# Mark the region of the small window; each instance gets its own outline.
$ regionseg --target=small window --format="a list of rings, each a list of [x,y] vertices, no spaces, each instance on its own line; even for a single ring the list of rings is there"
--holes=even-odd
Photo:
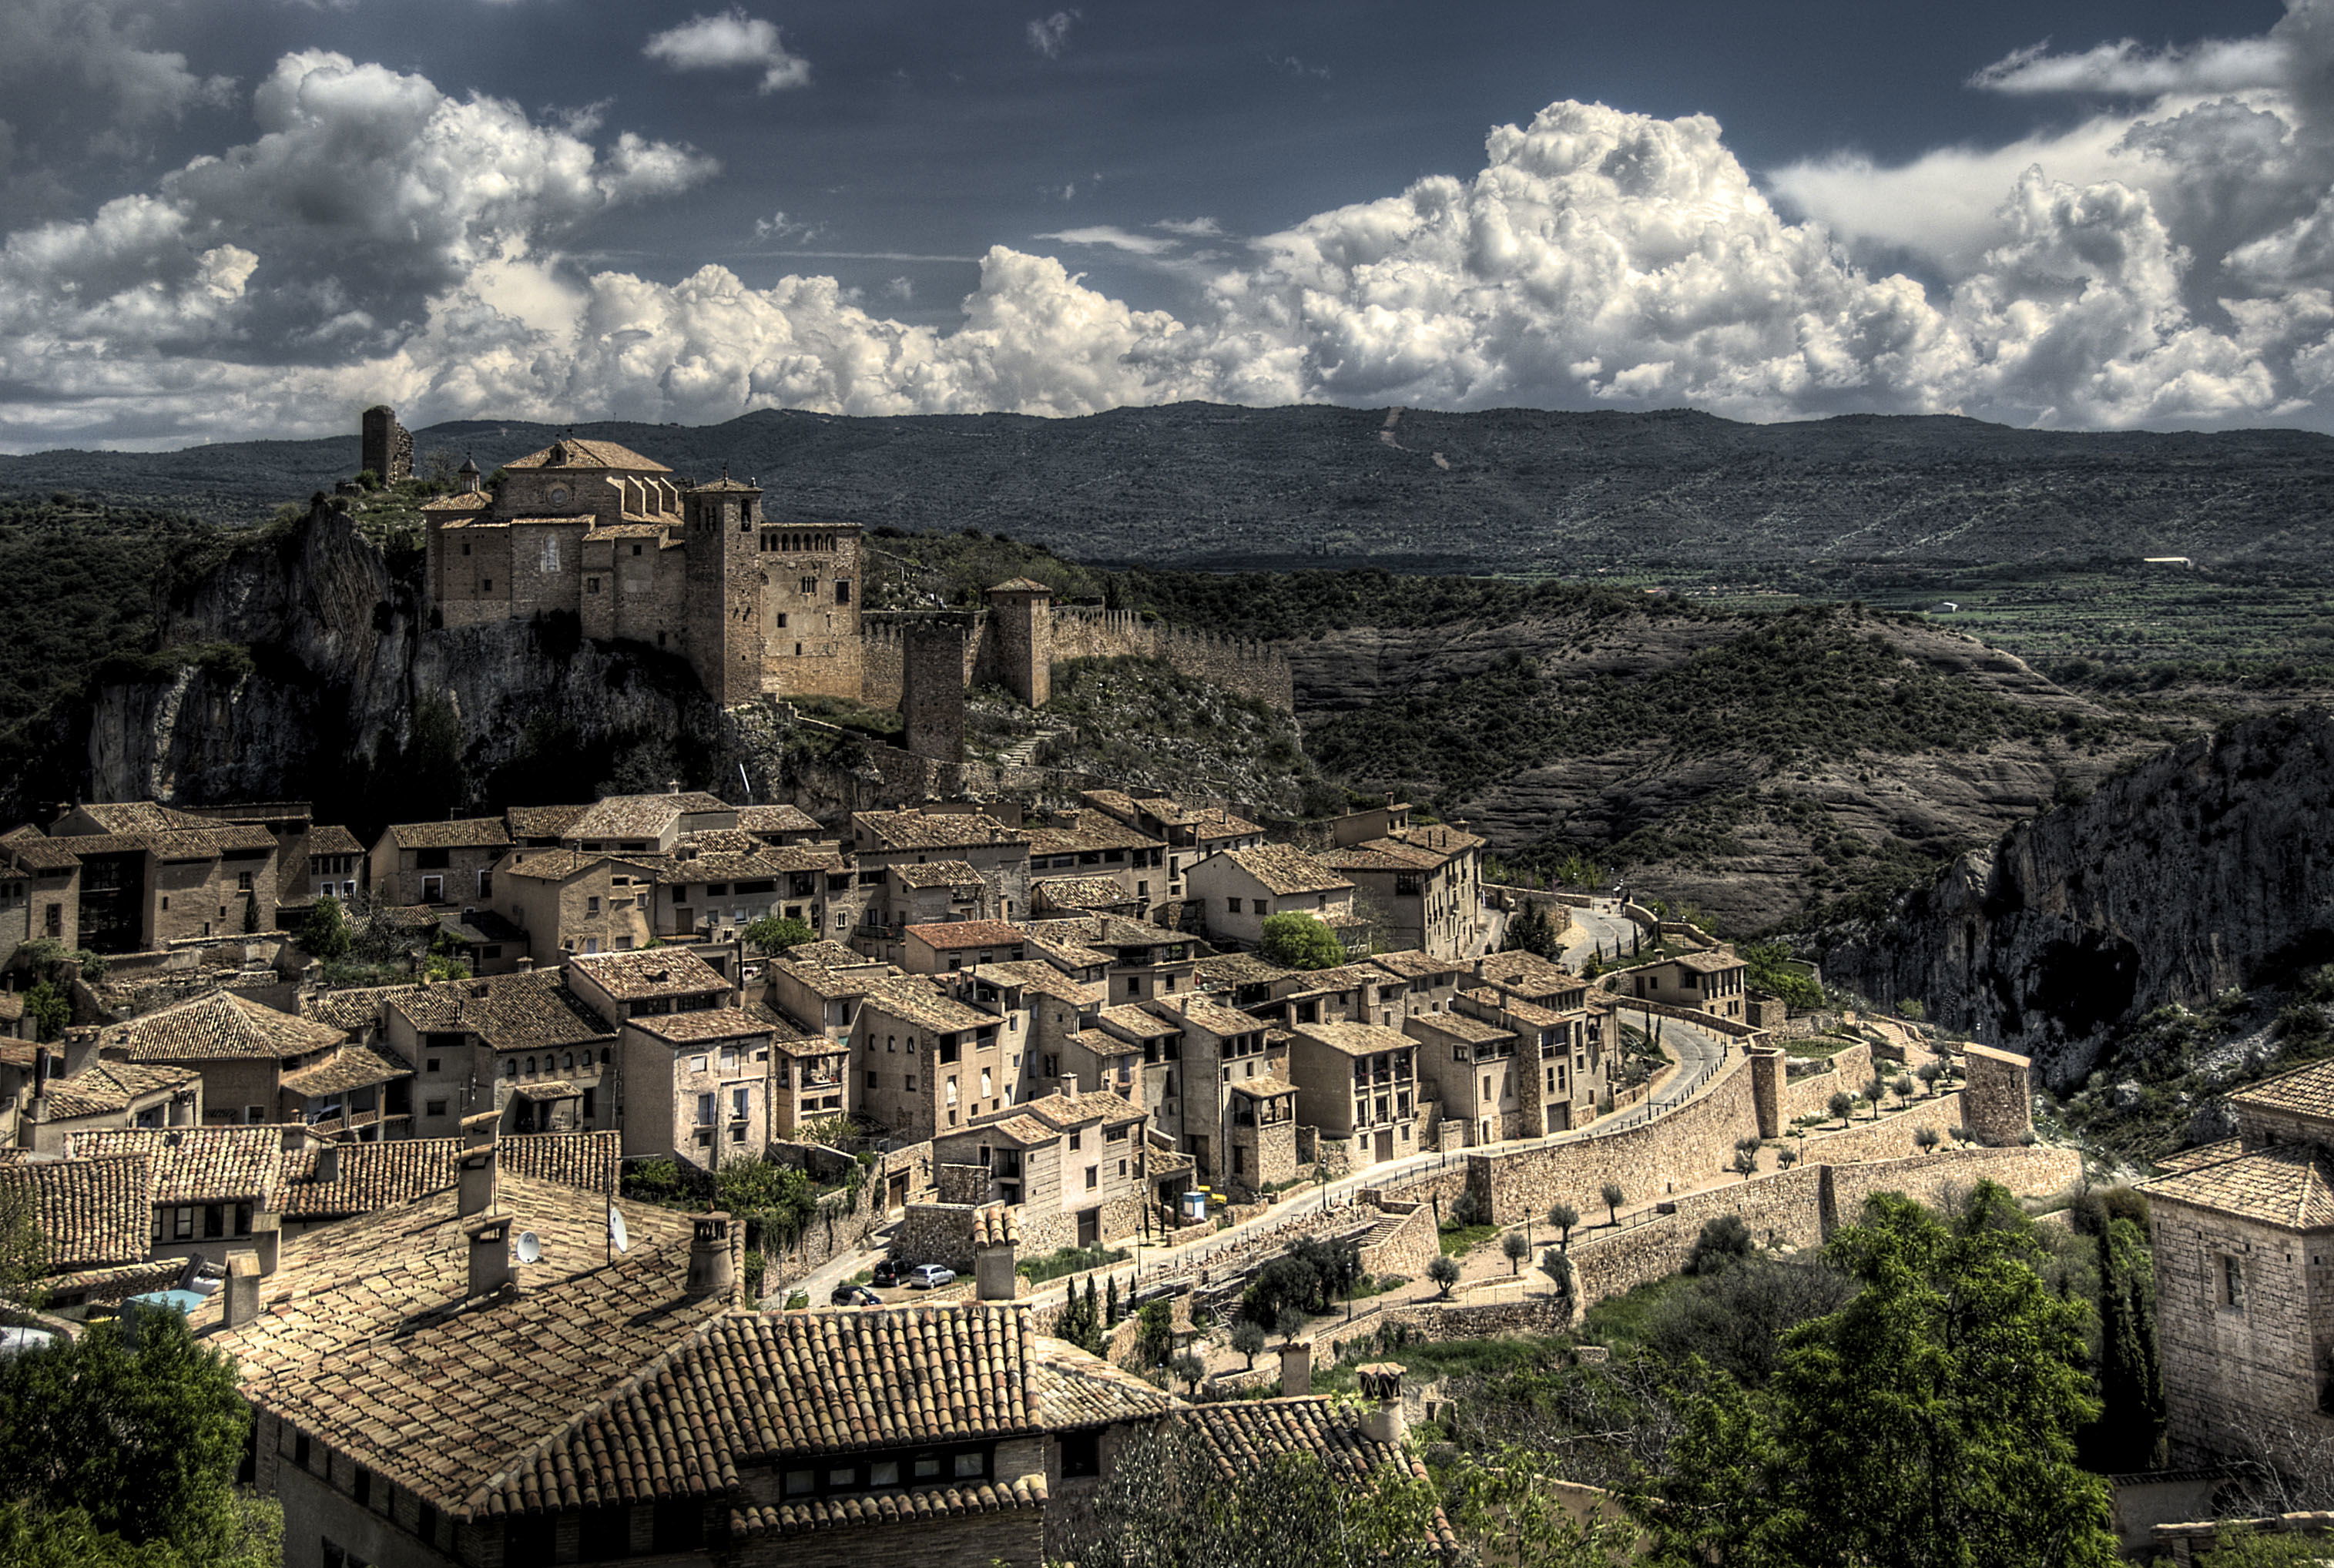
[[[1099,1178],[1099,1166],[1089,1165],[1085,1171],[1085,1186],[1087,1190],[1097,1189]]]
[[[491,592],[493,587],[493,580],[489,578],[482,578],[480,583],[481,592]]]
[[[2244,1285],[2241,1259],[2229,1254],[2221,1256],[2221,1304],[2229,1309],[2242,1311],[2244,1307]]]
[[[895,1460],[873,1460],[869,1467],[868,1485],[872,1487],[893,1486],[901,1484],[900,1463]]]
[[[428,1073],[435,1074],[440,1073],[440,1058],[435,1057],[429,1057],[425,1059],[426,1063],[425,1070]]]
[[[814,1471],[806,1469],[786,1471],[784,1476],[784,1491],[786,1496],[791,1497],[805,1496],[815,1494],[816,1487],[816,1477]]]
[[[953,1460],[953,1476],[957,1478],[970,1478],[984,1476],[987,1470],[987,1455],[983,1450],[956,1454]]]
[[[590,595],[597,595],[600,592],[601,583],[599,577],[593,576],[586,578],[586,593]]]
[[[918,1457],[913,1462],[913,1476],[917,1479],[939,1478],[942,1474],[942,1459],[937,1456]]]
[[[443,1100],[425,1101],[425,1114],[431,1118],[444,1118],[448,1113],[448,1101]]]

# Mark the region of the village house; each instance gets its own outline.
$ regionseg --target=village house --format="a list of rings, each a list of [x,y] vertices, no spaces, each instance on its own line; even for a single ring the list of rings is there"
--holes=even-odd
[[[968,804],[961,809],[868,811],[853,813],[851,849],[855,868],[857,908],[852,927],[835,926],[865,950],[888,958],[897,955],[880,949],[883,929],[896,930],[908,910],[892,911],[883,895],[889,868],[946,861],[963,862],[979,873],[983,886],[977,918],[1009,920],[1027,918],[1029,908],[1028,838],[1025,832]],[[863,940],[856,928],[868,928],[871,937]],[[873,921],[868,915],[880,909],[885,919]]]
[[[773,1027],[770,1037],[773,1053],[770,1081],[770,1136],[776,1140],[794,1140],[818,1124],[830,1124],[851,1112],[849,1047],[825,1035]]]
[[[765,1004],[805,1030],[841,1040],[849,1039],[854,1029],[860,1005],[866,996],[902,973],[897,967],[828,944],[805,944],[767,962],[763,968]],[[835,962],[832,956],[837,951],[848,957],[849,963]]]
[[[567,830],[575,820],[593,808],[588,804],[516,806],[506,808],[505,822],[512,845],[516,848],[539,849],[562,847]]]
[[[1484,986],[1460,992],[1453,1004],[1453,1014],[1513,1034],[1518,1040],[1514,1082],[1520,1115],[1510,1136],[1529,1137],[1586,1126],[1600,1111],[1610,1084],[1611,1050],[1618,1035],[1609,1025],[1610,1002],[1595,997],[1562,1012],[1531,1004],[1495,986]]]
[[[1747,965],[1728,947],[1713,950],[1688,952],[1621,971],[1618,979],[1626,996],[1703,1011],[1714,1016],[1740,1020],[1744,1016],[1747,988]]]
[[[394,824],[385,830],[370,852],[370,883],[375,902],[394,906],[431,905],[490,905],[496,902],[494,869],[512,847],[508,831],[499,818],[477,818]]]
[[[892,865],[872,887],[859,912],[858,942],[863,948],[895,959],[904,959],[904,931],[911,926],[964,922],[986,923],[982,911],[990,905],[987,881],[967,861],[943,860],[921,863]]]
[[[371,992],[328,994],[311,1000],[310,1012],[346,1025],[366,1012],[380,1018],[378,1040],[414,1065],[415,1131],[423,1138],[452,1136],[466,1119],[493,1111],[516,1131],[549,1131],[564,1112],[578,1129],[607,1129],[615,1126],[615,1027],[570,986],[562,970],[543,968],[501,976],[389,987]]]
[[[391,1048],[351,1044],[342,1030],[277,1010],[223,989],[103,1028],[98,1038],[101,1052],[135,1065],[171,1067],[200,1074],[207,1122],[213,1125],[297,1122],[316,1127],[320,1133],[370,1140],[411,1136],[412,1068]]]
[[[1441,957],[1414,948],[1373,954],[1366,962],[1401,979],[1404,985],[1404,1006],[1410,1015],[1447,1011],[1462,985],[1471,984],[1474,976],[1466,960]]]
[[[377,1212],[458,1185],[462,1140],[459,1136],[372,1144],[326,1143],[286,1153],[278,1194],[281,1239],[288,1239],[327,1226]],[[568,1186],[587,1193],[615,1195],[621,1166],[620,1136],[612,1130],[500,1136],[494,1144],[497,1171]],[[261,1272],[273,1273],[272,1260]]]
[[[656,871],[630,859],[564,849],[515,849],[497,866],[504,911],[525,934],[526,956],[535,967],[558,965],[572,957],[630,951],[647,947],[652,936]]]
[[[0,838],[0,963],[7,962],[23,944],[37,940],[53,942],[69,950],[81,948],[79,923],[82,866],[79,857],[27,824]]]
[[[1371,1024],[1398,1029],[1408,1011],[1408,982],[1400,975],[1367,960],[1317,970],[1288,972],[1268,984],[1266,998],[1254,1009],[1291,1027],[1316,1023],[1346,1021]]]
[[[1324,863],[1354,883],[1357,903],[1370,912],[1386,941],[1443,957],[1468,959],[1484,949],[1490,932],[1481,890],[1481,852],[1487,841],[1466,832],[1463,825],[1413,824],[1409,804],[1389,804],[1336,818],[1330,824],[1335,846],[1321,856]]]
[[[1286,1179],[1295,1174],[1295,1086],[1287,1080],[1288,1033],[1201,994],[1147,1003],[1148,1012],[1177,1031],[1172,1066],[1156,1084],[1149,1081],[1155,1069],[1145,1069],[1154,1126],[1192,1158],[1202,1179],[1253,1188]]]
[[[2334,1390],[2334,1062],[2320,1061],[2230,1094],[2237,1136],[2171,1155],[2161,1162],[2167,1173],[2146,1184],[2156,1281],[2157,1337],[2169,1443],[2175,1465],[2290,1453],[2321,1438]]]
[[[1213,943],[1251,948],[1262,946],[1264,920],[1277,915],[1298,914],[1324,922],[1345,940],[1355,927],[1354,885],[1319,859],[1292,846],[1269,843],[1217,852],[1193,863],[1184,874],[1188,895],[1199,909],[1208,938]]]
[[[1146,1198],[1143,1111],[1121,1096],[1106,1091],[1080,1091],[1077,1078],[1065,1074],[1055,1092],[970,1120],[961,1130],[943,1132],[934,1139],[934,1165],[984,1168],[989,1173],[988,1189],[977,1201],[1018,1204],[1021,1245],[1040,1255],[1071,1246],[1092,1247],[1134,1233],[1143,1227]]]
[[[1084,978],[1092,973],[1097,957],[1102,960],[1102,976],[1111,1002],[1140,1003],[1153,997],[1189,994],[1197,961],[1195,942],[1184,933],[1108,914],[1027,923],[1024,928],[1031,939],[1032,951],[1046,957],[1066,973]]]
[[[1027,940],[1020,928],[996,919],[907,926],[902,932],[902,966],[911,974],[929,975],[956,972],[987,964],[1021,961],[1027,953]]]
[[[1297,1090],[1297,1121],[1317,1129],[1322,1150],[1339,1149],[1355,1169],[1418,1152],[1415,1127],[1419,1089],[1418,1043],[1397,1029],[1356,1021],[1299,1024],[1291,1032],[1288,1075]]]
[[[213,1265],[225,1264],[230,1251],[252,1246],[254,1236],[266,1231],[279,1209],[279,1193],[288,1151],[305,1152],[317,1141],[306,1127],[292,1124],[264,1124],[256,1126],[112,1130],[76,1134],[68,1152],[73,1159],[102,1160],[124,1155],[144,1156],[151,1170],[149,1257],[156,1260],[196,1258]]]
[[[782,845],[767,844],[736,829],[692,838],[654,874],[655,925],[658,935],[668,939],[738,940],[752,922],[772,917],[797,920],[815,932],[824,929],[826,902],[831,891],[847,893],[851,884],[850,870],[834,844],[798,841]]]
[[[687,948],[666,948],[640,952],[578,957],[568,965],[568,982],[588,1007],[614,1024],[625,1106],[622,1124],[626,1158],[680,1157],[709,1170],[734,1153],[761,1153],[770,1135],[771,1025],[736,1005],[730,981]]]
[[[1411,1015],[1402,1025],[1403,1033],[1419,1043],[1418,1066],[1425,1103],[1433,1107],[1441,1126],[1459,1129],[1461,1146],[1476,1146],[1523,1135],[1523,1105],[1538,1066],[1537,1050],[1519,1059],[1517,1032],[1458,1012]]]
[[[737,831],[745,832],[762,842],[779,848],[829,839],[827,830],[807,813],[790,803],[777,803],[738,807]]]
[[[560,837],[566,847],[582,853],[672,854],[685,836],[709,831],[737,829],[738,809],[704,792],[682,792],[675,790],[664,794],[609,796],[598,801],[570,822]]]
[[[858,1076],[857,1113],[902,1140],[919,1141],[962,1125],[971,1117],[999,1109],[1018,1099],[1025,1053],[1018,1041],[1008,1052],[1000,1018],[953,997],[927,976],[902,976],[887,981],[862,1000],[852,1036],[852,1071]]]
[[[136,1064],[101,1057],[96,1029],[72,1030],[60,1046],[12,1039],[0,1040],[0,1157],[14,1150],[59,1154],[77,1132],[118,1128],[195,1127],[204,1121],[203,1082],[198,1073],[167,1066]]]
[[[346,827],[330,824],[313,828],[305,838],[305,898],[308,902],[329,896],[346,903],[355,900],[363,891],[368,861],[363,847]]]
[[[156,950],[175,944],[274,930],[279,890],[275,836],[264,827],[221,822],[145,802],[87,804],[66,811],[49,829],[50,842],[79,861],[74,945],[107,954]]]
[[[1166,897],[1165,843],[1095,807],[1060,813],[1040,824],[1027,825],[1033,898],[1046,899],[1048,888],[1059,882],[1108,881],[1119,890],[1113,903],[1126,902],[1138,906],[1131,913],[1139,919],[1155,899]],[[1071,897],[1091,899],[1091,891]]]
[[[1136,795],[1122,791],[1105,789],[1083,792],[1080,797],[1085,803],[1162,844],[1166,850],[1164,898],[1185,897],[1184,874],[1192,864],[1218,852],[1260,846],[1267,841],[1264,829],[1219,806],[1191,806],[1163,794]]]

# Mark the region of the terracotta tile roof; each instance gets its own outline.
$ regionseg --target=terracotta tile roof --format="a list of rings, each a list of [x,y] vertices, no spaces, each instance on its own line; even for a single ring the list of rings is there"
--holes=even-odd
[[[506,469],[611,469],[632,473],[671,473],[670,468],[615,442],[565,437],[547,447],[500,465]]]
[[[1716,973],[1747,967],[1745,961],[1730,950],[1684,952],[1669,960],[1683,968],[1701,973]]]
[[[1027,835],[986,815],[969,813],[927,813],[911,808],[894,811],[869,811],[854,813],[853,823],[878,847],[886,851],[926,850],[973,846],[1008,846],[1026,844]]]
[[[975,980],[1002,988],[1011,987],[1051,996],[1081,1009],[1096,1005],[1105,999],[1107,986],[1101,981],[1085,982],[1073,979],[1043,959],[1028,959],[978,965],[970,971]]]
[[[330,1184],[316,1180],[316,1150],[309,1149],[285,1157],[285,1178],[279,1189],[280,1211],[289,1217],[309,1220],[369,1214],[456,1186],[460,1139],[394,1140],[339,1145],[339,1178]],[[505,1135],[496,1143],[499,1170],[601,1194],[612,1190],[621,1159],[621,1134],[613,1131]]]
[[[817,832],[822,828],[818,821],[796,806],[786,803],[739,807],[738,826],[740,830],[758,833]]]
[[[391,824],[385,832],[391,846],[400,850],[429,848],[495,848],[509,846],[510,836],[501,819],[479,818]]]
[[[364,853],[364,848],[346,827],[335,824],[311,827],[306,841],[306,851],[310,856],[329,855],[355,855]]]
[[[1285,1454],[1311,1453],[1322,1460],[1335,1477],[1358,1479],[1381,1467],[1391,1467],[1425,1480],[1425,1467],[1402,1448],[1374,1441],[1362,1433],[1356,1410],[1338,1407],[1328,1396],[1300,1396],[1256,1400],[1227,1400],[1190,1407],[1174,1417],[1178,1426],[1194,1438],[1199,1453],[1227,1481],[1250,1477]],[[1433,1524],[1438,1545],[1454,1552],[1458,1543],[1439,1506]]]
[[[1227,859],[1272,895],[1284,896],[1350,890],[1353,885],[1317,858],[1290,845],[1262,844],[1222,852]]]
[[[1027,938],[1018,927],[1002,920],[969,920],[909,925],[904,931],[937,951],[956,951],[995,947],[1023,947]]]
[[[984,1134],[999,1137],[1027,1147],[1054,1142],[1059,1132],[1035,1119],[1023,1114],[1017,1108],[974,1118],[965,1130],[977,1129]],[[946,1141],[950,1135],[944,1133],[940,1141]]]
[[[1405,1020],[1404,1030],[1418,1029],[1471,1044],[1490,1044],[1515,1039],[1514,1032],[1457,1012],[1418,1014]]]
[[[2190,1204],[2297,1230],[2334,1229],[2334,1178],[2315,1150],[2304,1145],[2285,1145],[2249,1151],[2233,1142],[2213,1146],[2228,1152],[2216,1159],[2198,1160],[2174,1173],[2142,1185],[2150,1200],[2162,1199]]]
[[[981,873],[968,862],[960,860],[943,860],[911,865],[895,865],[888,868],[889,874],[896,877],[908,888],[967,887],[981,883]]]
[[[1365,961],[1314,970],[1288,972],[1273,988],[1276,998],[1361,990],[1370,987],[1378,987],[1382,995],[1391,987],[1398,996],[1399,987],[1408,983]]]
[[[735,1007],[718,1007],[665,1015],[645,1016],[626,1020],[629,1026],[649,1035],[675,1044],[695,1044],[769,1034],[769,1026],[742,1009]]]
[[[562,848],[521,848],[498,868],[505,876],[547,882],[562,882],[612,863],[612,857],[607,853],[581,851]]]
[[[1062,877],[1033,880],[1031,887],[1033,899],[1046,908],[1076,910],[1106,909],[1140,900],[1118,881],[1109,877]]]
[[[1268,1027],[1265,1022],[1241,1011],[1204,996],[1192,996],[1157,1004],[1191,1024],[1219,1037],[1233,1037],[1262,1032]]]
[[[143,1154],[152,1161],[154,1205],[171,1205],[252,1200],[264,1208],[273,1208],[284,1166],[284,1141],[288,1133],[305,1138],[306,1128],[275,1124],[169,1129],[108,1129],[76,1132],[72,1139],[72,1150],[77,1158],[100,1159],[126,1154]]]
[[[641,520],[591,527],[582,535],[586,542],[603,542],[622,539],[643,539],[661,537],[668,532],[670,524],[662,520],[644,517]]]
[[[1226,1086],[1230,1092],[1249,1098],[1260,1099],[1276,1097],[1297,1092],[1297,1087],[1287,1079],[1268,1074],[1251,1078],[1234,1079]]]
[[[1031,1099],[1017,1109],[1042,1122],[1064,1130],[1098,1121],[1114,1122],[1142,1119],[1145,1112],[1124,1097],[1111,1091],[1085,1090],[1074,1096],[1058,1092]]]
[[[1147,849],[1158,845],[1157,840],[1097,810],[1085,813],[1074,822],[1060,822],[1027,829],[1032,856]]]
[[[1367,961],[1406,981],[1413,983],[1451,976],[1465,971],[1466,966],[1459,961],[1439,957],[1419,950],[1413,949],[1372,955]]]
[[[1326,1022],[1296,1025],[1295,1034],[1348,1055],[1365,1055],[1395,1050],[1414,1049],[1417,1043],[1396,1029],[1356,1022]]]
[[[343,1041],[343,1032],[317,1022],[272,1009],[231,991],[220,991],[167,1007],[103,1030],[100,1037],[104,1049],[124,1051],[129,1061],[180,1063],[196,1061],[275,1060],[325,1050]]]
[[[211,819],[169,808],[151,800],[140,802],[86,803],[75,809],[96,823],[102,833],[123,834],[204,829],[217,824]]]
[[[271,851],[276,846],[274,835],[265,827],[207,822],[201,829],[63,835],[53,836],[50,842],[77,857],[148,851],[165,861],[195,861],[213,859],[230,852]]]
[[[822,999],[839,1000],[867,996],[882,988],[888,982],[901,977],[901,971],[890,965],[879,965],[872,968],[849,969],[831,968],[820,964],[796,962],[789,956],[769,959],[768,971],[772,976],[785,975]]]
[[[572,822],[564,836],[569,839],[641,838],[661,836],[681,815],[734,813],[735,808],[704,791],[684,793],[611,796],[600,800]]]
[[[387,1005],[405,1018],[417,1032],[471,1033],[495,1050],[566,1046],[612,1040],[615,1031],[565,984],[560,970],[536,970],[508,975],[391,988],[383,996]]]
[[[1082,792],[1082,799],[1125,821],[1135,822],[1146,815],[1168,825],[1194,827],[1201,841],[1259,834],[1263,830],[1259,825],[1215,806],[1188,806],[1170,797],[1136,798],[1116,789]]]
[[[728,981],[685,947],[669,947],[622,953],[580,957],[571,959],[571,967],[586,976],[612,999],[625,1001],[728,990]]]
[[[385,1046],[345,1045],[319,1063],[283,1075],[281,1088],[306,1099],[324,1098],[410,1076],[412,1066]]]
[[[114,1157],[0,1161],[0,1193],[28,1199],[42,1237],[45,1269],[53,1272],[130,1264],[146,1259],[149,1251],[154,1198],[149,1159],[140,1151]]]
[[[645,1414],[638,1396],[732,1305],[726,1294],[690,1298],[684,1292],[692,1223],[686,1214],[621,1201],[632,1245],[607,1263],[606,1197],[505,1172],[497,1183],[497,1210],[542,1240],[544,1263],[519,1268],[517,1289],[467,1301],[468,1244],[454,1192],[443,1191],[284,1241],[279,1269],[262,1282],[260,1315],[249,1325],[213,1332],[210,1342],[237,1358],[245,1397],[461,1520],[509,1512],[566,1492],[586,1504],[639,1492],[679,1495],[703,1489],[690,1474],[702,1422],[668,1419],[692,1409],[677,1398]],[[193,1315],[198,1330],[217,1326],[223,1305],[214,1299]]]
[[[1044,1476],[1033,1474],[1009,1482],[982,1482],[952,1485],[934,1489],[806,1499],[773,1505],[749,1504],[729,1511],[731,1537],[738,1540],[804,1534],[825,1529],[928,1522],[942,1518],[1045,1507],[1048,1499]]]
[[[200,1082],[200,1074],[191,1070],[159,1064],[140,1064],[101,1059],[82,1073],[70,1078],[53,1076],[48,1082],[51,1117],[61,1121],[129,1112],[140,1101],[192,1088]]]
[[[841,942],[823,938],[787,949],[785,957],[792,963],[827,967],[852,967],[880,964],[880,960],[873,959]]]
[[[1297,972],[1274,965],[1254,954],[1239,953],[1211,956],[1199,959],[1195,967],[1194,981],[1204,986],[1227,989],[1248,985],[1270,984]]]
[[[67,872],[80,866],[79,858],[74,852],[28,826],[14,831],[0,841],[0,852],[16,867],[29,874]]]
[[[577,1085],[565,1080],[537,1080],[517,1083],[512,1092],[517,1098],[537,1103],[580,1099],[583,1090]]]
[[[506,808],[505,817],[508,832],[513,840],[559,838],[575,820],[591,809],[588,804],[569,805],[516,806]]]
[[[1479,987],[1459,992],[1458,996],[1468,1001],[1497,1013],[1509,1024],[1532,1028],[1550,1027],[1565,1022],[1564,1015],[1521,1000],[1510,994],[1492,987]]]
[[[468,512],[482,511],[490,506],[497,497],[491,491],[482,490],[475,493],[461,492],[428,498],[421,503],[420,509],[427,511]]]
[[[403,985],[319,991],[299,997],[302,1015],[355,1037],[370,1034],[379,1027],[383,1004],[392,997],[421,988],[419,983]]]
[[[1027,932],[1030,949],[1044,955],[1049,961],[1066,971],[1105,967],[1115,962],[1115,955],[1085,945],[1076,939],[1066,939],[1057,935],[1032,928]]]
[[[1181,1407],[1181,1401],[1143,1379],[1063,1341],[1040,1336],[1033,1340],[1030,1370],[1039,1419],[1048,1430],[1062,1430],[1162,1416]]]
[[[754,840],[749,846],[733,850],[702,850],[693,858],[678,858],[660,867],[655,880],[666,885],[767,879],[798,871],[834,873],[845,870],[845,864],[835,846],[823,844],[767,845]]]
[[[961,1033],[997,1025],[1000,1020],[947,996],[926,976],[905,976],[882,981],[867,990],[863,1006],[876,1009],[921,1028],[940,1034]]]
[[[2334,1059],[2314,1063],[2266,1080],[2229,1095],[2230,1106],[2240,1112],[2248,1109],[2314,1117],[2334,1119]]]
[[[972,1240],[975,1246],[1018,1245],[1019,1240],[1018,1208],[1017,1205],[997,1204],[979,1208],[975,1212]]]
[[[992,593],[1000,592],[1025,592],[1050,594],[1053,591],[1048,586],[1024,576],[1018,576],[992,586],[988,592]]]
[[[1109,1030],[1137,1041],[1176,1036],[1181,1033],[1179,1024],[1160,1018],[1133,1003],[1103,1007],[1098,1014],[1099,1020]]]

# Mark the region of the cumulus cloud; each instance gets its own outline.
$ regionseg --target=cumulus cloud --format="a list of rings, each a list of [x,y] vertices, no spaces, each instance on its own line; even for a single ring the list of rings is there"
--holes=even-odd
[[[182,53],[151,46],[152,19],[129,0],[14,0],[0,8],[0,207],[21,218],[61,207],[69,197],[56,172],[93,158],[113,159],[139,155],[153,133],[178,122],[191,110],[223,103],[234,91],[231,79],[195,74]]]
[[[2100,93],[2156,98],[2173,93],[2223,92],[2279,85],[2288,65],[2286,50],[2278,39],[2207,40],[2186,49],[2147,50],[2129,38],[2071,54],[2053,54],[2044,43],[2023,48],[1974,73],[1968,84],[1978,89],[2010,94]]]
[[[1067,35],[1073,24],[1080,18],[1081,13],[1075,9],[1056,10],[1046,17],[1031,19],[1026,24],[1025,34],[1030,47],[1046,59],[1057,58],[1066,46]]]
[[[949,326],[892,320],[831,276],[789,276],[760,288],[714,265],[672,283],[578,265],[560,242],[596,212],[680,189],[710,172],[694,152],[627,133],[599,144],[488,98],[456,101],[420,79],[321,53],[286,57],[253,98],[262,134],[74,220],[21,227],[0,252],[0,402],[19,446],[94,433],[112,439],[337,429],[367,401],[394,399],[417,421],[466,416],[711,420],[781,404],[860,414],[1014,409],[1056,416],[1183,399],[1431,406],[1693,407],[1756,419],[1852,410],[1964,412],[2018,422],[2107,426],[2334,417],[2334,141],[2316,83],[2334,79],[2312,0],[2271,34],[2287,83],[2102,109],[2069,128],[1999,149],[1951,149],[1895,168],[1843,158],[1755,180],[1708,117],[1658,118],[1570,101],[1489,132],[1480,166],[1239,241],[1206,217],[1057,229],[1041,242],[1140,263],[1181,290],[1173,309],[1135,310],[1052,257],[995,245]],[[761,237],[786,236],[799,220],[774,214]],[[912,302],[905,276],[876,293]]]
[[[676,70],[759,69],[763,73],[757,91],[765,95],[806,85],[810,79],[810,63],[785,49],[778,28],[765,19],[748,17],[739,7],[720,14],[701,15],[649,38],[642,53]]]

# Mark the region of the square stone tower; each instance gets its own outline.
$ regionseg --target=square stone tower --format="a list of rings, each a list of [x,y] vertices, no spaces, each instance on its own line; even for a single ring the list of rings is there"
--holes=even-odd
[[[1032,707],[1044,707],[1049,699],[1052,641],[1049,587],[1026,578],[1016,578],[988,589],[998,678],[1007,689]]]
[[[762,582],[758,545],[761,493],[757,486],[725,478],[690,489],[683,495],[683,538],[687,554],[682,597],[689,657],[708,691],[724,707],[748,701],[761,694],[764,643],[759,611]]]
[[[361,469],[372,471],[384,485],[397,483],[412,477],[414,446],[410,433],[400,425],[392,408],[383,405],[367,409],[362,416]]]
[[[916,755],[944,764],[964,761],[966,658],[971,619],[965,614],[938,613],[910,618],[902,625],[902,678],[901,709],[903,722],[905,748]]]

